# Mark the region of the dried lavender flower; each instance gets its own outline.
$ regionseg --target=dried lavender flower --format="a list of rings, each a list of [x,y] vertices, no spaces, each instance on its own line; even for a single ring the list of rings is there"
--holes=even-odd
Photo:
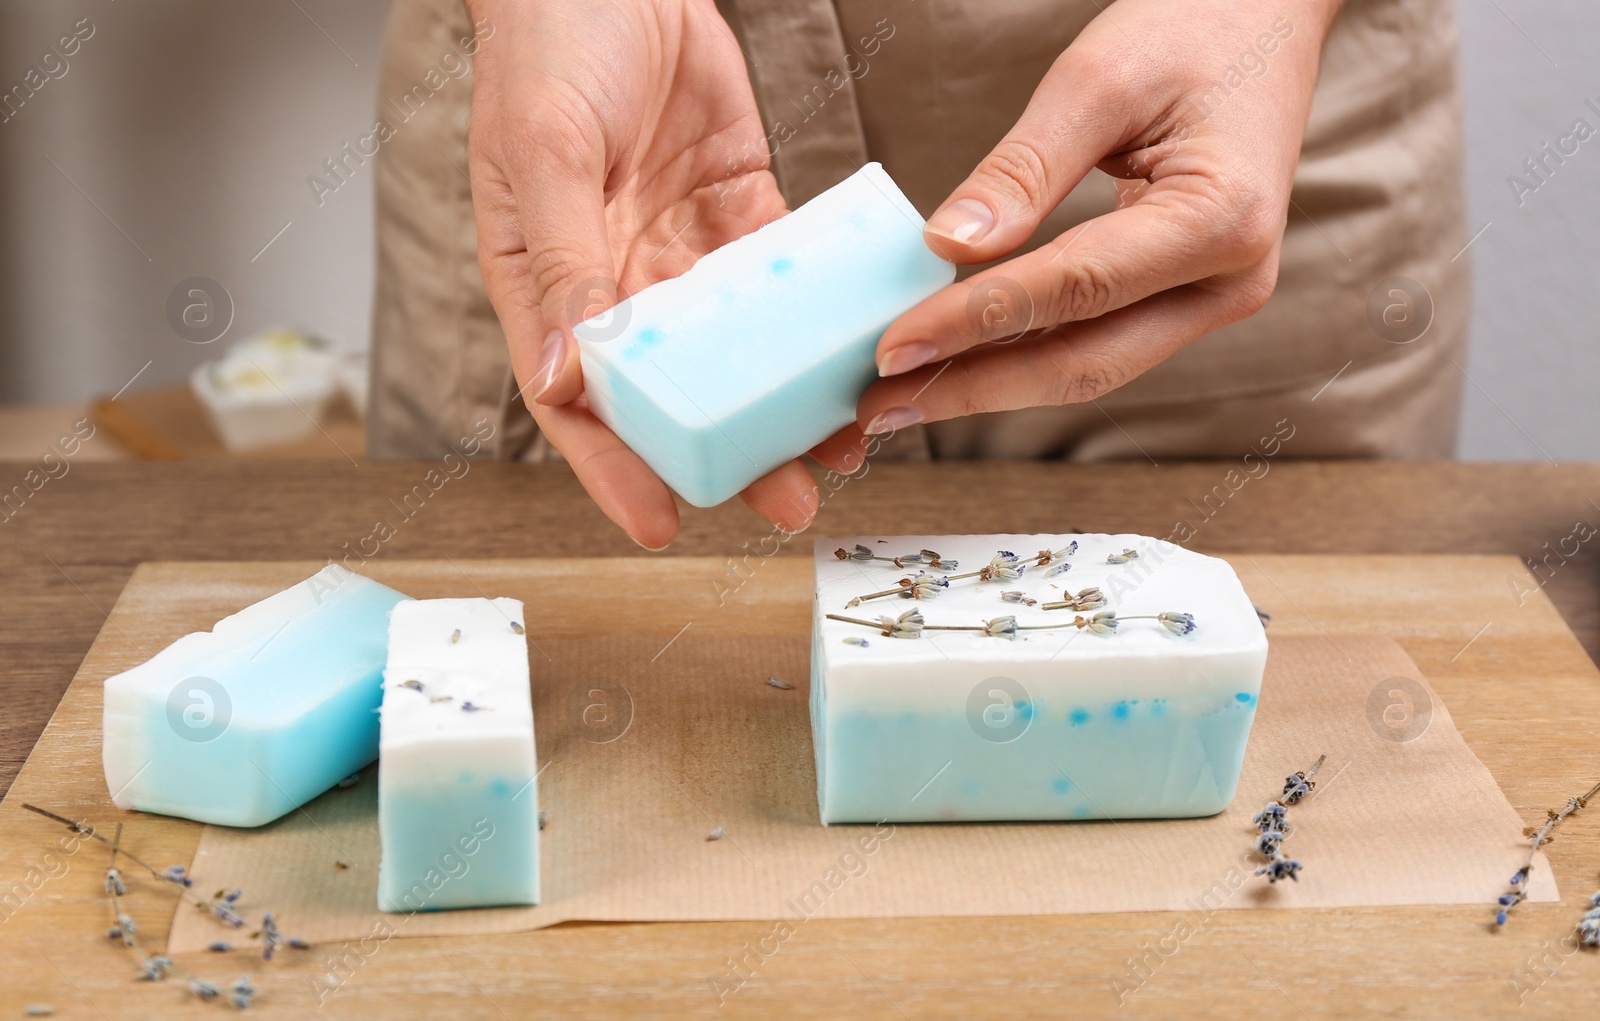
[[[844,643],[864,648],[869,646],[868,640],[857,636],[849,636],[843,639]]]
[[[105,890],[108,895],[124,895],[128,892],[121,878],[119,870],[114,867],[107,867],[105,874]]]
[[[457,644],[461,639],[462,634],[461,629],[457,628],[453,632],[450,639],[451,644]]]
[[[1086,629],[1101,635],[1111,635],[1115,633],[1119,624],[1115,611],[1106,610],[1095,614],[1089,618],[1077,616],[1073,623],[1080,629]]]
[[[354,786],[360,782],[362,778],[362,774],[358,772],[339,780],[336,787],[343,789],[347,789]]]
[[[1001,550],[991,560],[989,564],[982,568],[976,573],[980,580],[986,581],[998,578],[1013,580],[1020,578],[1025,568],[1021,561],[1014,553]]]
[[[187,869],[182,864],[172,864],[162,871],[162,877],[185,887],[192,887],[192,878],[188,877]]]
[[[522,623],[515,621],[511,621],[510,624],[511,630],[516,634],[521,635],[525,634],[525,629]]]
[[[1180,635],[1186,635],[1192,633],[1196,628],[1195,620],[1192,614],[1181,612],[1168,611],[1157,614],[1157,620],[1172,633]]]
[[[1577,923],[1576,930],[1580,945],[1600,948],[1600,890],[1590,897],[1592,908]]]
[[[1015,641],[1018,635],[1018,625],[1015,616],[1002,616],[986,621],[981,632],[987,637],[998,637]]]
[[[1119,564],[1123,564],[1139,557],[1139,553],[1135,550],[1126,548],[1119,554],[1109,554],[1105,563],[1114,565]]]
[[[706,836],[706,841],[716,841],[721,839],[725,836],[725,832],[723,828],[719,826],[712,829]]]
[[[489,707],[480,706],[469,700],[464,700],[460,705],[461,711],[469,713],[484,711],[491,711]]]
[[[1033,606],[1037,604],[1037,601],[1029,597],[1023,592],[1019,590],[1004,591],[999,595],[1003,602],[1018,603],[1028,606]]]
[[[794,686],[790,683],[780,678],[773,676],[766,677],[766,683],[771,686],[780,690],[793,690]]]
[[[921,638],[925,622],[920,610],[913,609],[903,613],[897,618],[892,619],[886,616],[879,617],[885,636],[897,638]]]

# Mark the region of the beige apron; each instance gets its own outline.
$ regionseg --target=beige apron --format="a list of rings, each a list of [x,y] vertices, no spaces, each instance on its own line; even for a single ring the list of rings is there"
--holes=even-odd
[[[1090,404],[1029,409],[937,423],[898,434],[886,457],[1148,459],[1242,456],[1276,434],[1284,456],[1435,458],[1452,456],[1457,432],[1468,308],[1455,21],[1450,0],[1349,0],[1328,41],[1294,187],[1276,294],[1258,314],[1199,339],[1145,375]],[[880,161],[927,216],[1011,127],[1049,65],[1099,9],[1094,0],[848,0],[719,0],[744,49],[769,135],[785,119],[773,167],[791,207],[837,182],[868,160]],[[374,457],[439,457],[485,417],[498,426],[492,455],[504,460],[555,457],[517,397],[504,342],[479,273],[466,156],[471,74],[452,77],[470,57],[471,24],[458,0],[395,0],[378,102],[393,131],[377,153],[377,269],[370,445]],[[1113,207],[1112,182],[1096,170],[1046,222],[1035,243]],[[1432,322],[1420,337],[1385,316],[1431,298]],[[1271,87],[1270,71],[1245,87]]]

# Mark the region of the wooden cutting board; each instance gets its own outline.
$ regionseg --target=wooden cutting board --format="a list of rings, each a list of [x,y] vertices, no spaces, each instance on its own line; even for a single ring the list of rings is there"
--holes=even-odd
[[[1319,636],[1336,648],[1341,634],[1391,636],[1407,650],[1451,711],[1458,729],[1529,821],[1590,784],[1600,767],[1593,750],[1600,727],[1600,675],[1520,562],[1508,557],[1230,556],[1253,600],[1273,614],[1272,633]],[[1221,912],[1209,920],[1191,952],[1162,960],[1131,1006],[1201,1016],[1235,1016],[1252,1011],[1335,1013],[1400,1009],[1396,990],[1428,991],[1405,1007],[1414,1016],[1455,1016],[1517,1006],[1516,975],[1533,1004],[1571,1011],[1600,1001],[1591,957],[1559,958],[1555,976],[1540,982],[1524,966],[1569,931],[1600,864],[1600,817],[1578,816],[1564,829],[1551,855],[1567,904],[1525,905],[1506,932],[1485,934],[1486,907]],[[1170,935],[1180,915],[1148,914],[1025,918],[813,920],[785,956],[760,965],[720,1013],[731,1015],[887,1016],[1026,1014],[992,985],[998,969],[1083,1016],[1126,1013],[1110,990],[1145,944]],[[99,766],[100,670],[80,670],[0,810],[0,911],[0,1017],[18,1016],[26,1003],[49,1002],[61,1016],[163,1017],[199,1009],[176,986],[134,983],[128,954],[106,940],[101,848],[50,858],[64,831],[20,809],[24,800],[92,821],[105,833],[124,820],[137,827],[140,850],[155,863],[190,860],[202,827],[195,823],[118,811],[109,804]],[[533,1009],[555,1016],[646,1010],[663,1016],[704,1016],[719,1006],[709,981],[771,927],[747,923],[564,926],[542,933],[384,941],[352,959],[357,978],[317,1016],[515,1016]],[[625,631],[669,642],[689,630],[710,637],[804,632],[809,625],[810,563],[804,558],[639,558],[620,570],[579,561],[383,562],[381,554],[359,569],[402,588],[406,573],[426,566],[438,595],[482,596],[533,570],[547,581],[528,605],[529,619],[552,619],[564,637]],[[141,564],[86,661],[150,655],[187,630],[195,607],[259,599],[256,564]],[[323,960],[307,954],[255,969],[264,992],[255,1009],[269,1017],[305,1017]],[[169,919],[146,909],[140,934],[147,946],[163,946]],[[171,591],[177,578],[183,595],[160,607],[138,601],[147,586]],[[192,954],[180,962],[209,976],[217,971],[213,958]],[[618,593],[599,591],[596,576],[621,580]]]

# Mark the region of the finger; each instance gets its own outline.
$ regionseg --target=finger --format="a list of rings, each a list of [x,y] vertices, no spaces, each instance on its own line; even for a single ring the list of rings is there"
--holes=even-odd
[[[1088,402],[1140,375],[1188,343],[1219,326],[1255,311],[1266,298],[1252,271],[1249,280],[1225,279],[1171,289],[1102,317],[1068,326],[1039,338],[1008,345],[987,347],[871,385],[858,406],[858,421],[867,434],[878,434],[920,422],[932,422],[980,413]]]
[[[855,422],[852,422],[811,449],[810,455],[825,467],[844,475],[851,475],[864,468],[869,454],[882,440],[878,437],[868,437]]]
[[[924,237],[931,250],[947,260],[963,264],[980,263],[1001,257],[1019,247],[1102,157],[1121,148],[1153,95],[1149,90],[1115,80],[1105,63],[1091,58],[1089,47],[1076,41],[1054,63],[1013,128],[929,219]]]
[[[754,482],[741,493],[741,497],[749,507],[783,531],[790,534],[802,531],[812,522],[820,505],[819,491],[808,469],[797,459],[783,465]]]
[[[1013,339],[1024,332],[1095,318],[1170,288],[1255,266],[1269,255],[1282,233],[1285,210],[1243,180],[1224,182],[1213,175],[1196,173],[1165,178],[1143,191],[1138,202],[1083,223],[1043,247],[946,288],[915,306],[891,325],[880,340],[877,357],[881,375],[894,375],[965,351],[981,343]]]
[[[556,407],[538,406],[531,408],[541,430],[565,457],[582,485],[600,509],[638,544],[654,552],[667,546],[678,532],[679,520],[677,505],[669,489],[642,460],[588,410],[568,405]]]
[[[576,100],[536,90],[519,102],[522,114],[509,137],[501,139],[507,181],[513,195],[527,255],[527,286],[538,309],[539,334],[513,341],[513,352],[520,352],[526,375],[518,374],[534,403],[559,406],[581,392],[581,374],[572,326],[606,310],[621,299],[606,228],[604,193],[607,147],[598,123]]]

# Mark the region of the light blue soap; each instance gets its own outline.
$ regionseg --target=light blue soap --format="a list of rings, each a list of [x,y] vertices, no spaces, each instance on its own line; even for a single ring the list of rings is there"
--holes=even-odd
[[[249,827],[265,824],[302,805],[377,758],[379,707],[390,611],[405,595],[332,564],[314,576],[218,622],[211,631],[187,634],[145,663],[105,681],[103,762],[109,790],[117,806],[223,825]]]
[[[538,904],[540,894],[537,770],[528,653],[522,602],[508,597],[412,600],[397,607],[392,615],[381,719],[378,822],[381,845],[377,902],[380,910],[407,913],[458,908]]]
[[[880,166],[874,162],[793,212],[705,256],[679,278],[658,283],[576,327],[589,406],[665,481],[693,506],[717,505],[854,420],[857,400],[877,374],[873,354],[883,331],[900,315],[954,280],[955,267],[929,252],[922,235],[924,221]]]
[[[818,541],[811,705],[821,818],[825,823],[1178,818],[1215,815],[1234,798],[1268,653],[1265,632],[1235,573],[1226,562],[1137,534],[960,536],[862,537]],[[970,625],[1009,615],[1025,626],[1069,623],[1082,614],[1043,606],[1090,587],[1100,589],[1108,609],[1127,619],[1109,636],[1071,627],[1017,632],[1016,641],[974,633],[924,631],[921,638],[887,638],[874,629],[830,619],[828,613],[868,620],[919,610],[927,625]],[[977,571],[1001,551],[1014,552],[1024,565],[1020,579],[952,581],[933,598],[871,600],[848,606],[853,597],[890,587],[920,567],[838,559],[859,543],[886,557],[929,549],[960,564],[955,573]],[[1181,635],[1142,617],[1167,611],[1194,614],[1195,630]],[[1075,544],[1077,551],[1044,567],[1029,558]],[[1106,558],[1132,547],[1140,556],[1117,564]],[[1035,603],[1001,600],[1002,591],[1020,592]]]

